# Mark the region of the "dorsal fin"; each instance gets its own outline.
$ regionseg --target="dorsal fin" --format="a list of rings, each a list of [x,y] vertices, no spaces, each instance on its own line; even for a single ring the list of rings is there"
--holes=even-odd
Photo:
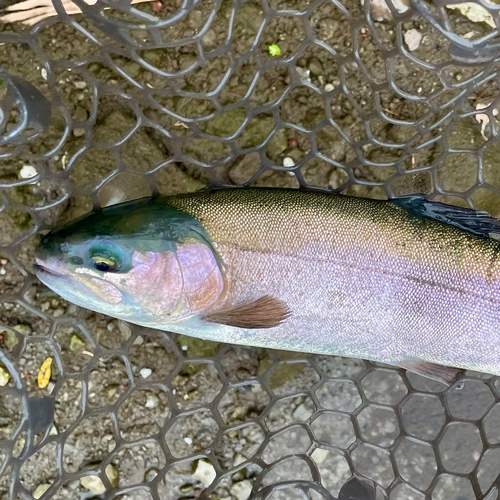
[[[411,195],[392,199],[391,202],[405,210],[412,215],[434,219],[459,228],[479,236],[488,237],[495,239],[500,239],[500,220],[494,218],[484,211],[477,211],[467,208],[457,207],[434,201],[429,201],[422,195]]]
[[[249,329],[270,328],[277,326],[287,319],[292,314],[286,303],[279,299],[269,296],[263,296],[256,300],[242,303],[225,309],[220,309],[206,315],[202,318],[206,321],[232,326]]]

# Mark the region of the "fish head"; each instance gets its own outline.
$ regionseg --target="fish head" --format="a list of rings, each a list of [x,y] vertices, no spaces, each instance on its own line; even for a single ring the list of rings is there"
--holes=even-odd
[[[35,253],[35,273],[42,282],[65,299],[80,306],[115,317],[151,327],[179,322],[207,310],[222,298],[225,288],[223,267],[206,231],[197,219],[170,206],[163,198],[153,199],[144,199],[96,210],[76,221],[53,231],[43,237]]]

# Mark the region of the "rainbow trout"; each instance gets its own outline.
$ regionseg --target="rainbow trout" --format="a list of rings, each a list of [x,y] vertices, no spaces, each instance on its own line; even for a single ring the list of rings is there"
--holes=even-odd
[[[368,359],[398,366],[451,384],[463,368],[500,375],[500,243],[494,239],[500,232],[500,222],[483,213],[429,201],[420,195],[380,201],[329,194],[276,189],[229,189],[169,197],[141,199],[101,209],[44,236],[36,252],[36,273],[41,281],[67,300],[77,305],[140,325],[221,342]]]

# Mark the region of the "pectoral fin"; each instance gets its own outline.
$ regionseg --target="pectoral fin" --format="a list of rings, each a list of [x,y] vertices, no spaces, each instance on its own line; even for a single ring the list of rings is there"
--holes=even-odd
[[[460,374],[465,371],[462,369],[440,365],[420,360],[405,360],[397,363],[397,366],[412,372],[443,383],[449,385],[453,384],[457,379]]]
[[[250,329],[269,328],[276,327],[287,319],[292,314],[286,303],[279,299],[269,296],[264,296],[254,301],[245,302],[225,309],[220,309],[212,313],[205,315],[202,319],[209,322],[216,323],[242,328]]]

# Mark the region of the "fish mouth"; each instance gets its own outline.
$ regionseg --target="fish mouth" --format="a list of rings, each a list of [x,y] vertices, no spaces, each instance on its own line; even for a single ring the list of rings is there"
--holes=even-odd
[[[69,277],[65,273],[61,272],[60,266],[57,265],[57,263],[45,262],[40,259],[36,257],[35,258],[36,263],[33,266],[34,273],[41,281],[43,277],[63,278],[67,279]]]
[[[33,268],[36,275],[42,274],[48,274],[61,277],[64,275],[55,272],[44,266],[40,264],[33,264]]]

